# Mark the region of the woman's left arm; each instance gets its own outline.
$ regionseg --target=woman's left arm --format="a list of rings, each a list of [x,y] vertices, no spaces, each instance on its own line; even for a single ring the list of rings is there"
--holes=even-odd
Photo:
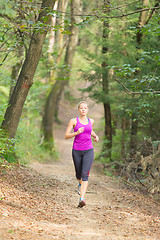
[[[98,142],[99,140],[98,134],[97,136],[96,134],[92,129],[91,135],[94,139],[95,142]]]
[[[98,134],[97,136],[96,134],[92,129],[91,135],[94,139],[95,142],[98,142],[99,140]],[[94,121],[95,120],[91,119],[90,119],[93,127],[94,122]]]

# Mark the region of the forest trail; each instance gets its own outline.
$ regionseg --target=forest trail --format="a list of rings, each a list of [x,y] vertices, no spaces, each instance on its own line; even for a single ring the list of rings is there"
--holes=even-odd
[[[27,167],[14,168],[6,175],[2,171],[0,184],[2,197],[0,201],[0,240],[7,240],[11,239],[20,240],[48,240],[52,239],[65,240],[93,240],[158,240],[160,235],[160,206],[149,196],[145,196],[131,187],[127,188],[121,181],[104,175],[98,168],[95,162],[90,175],[88,190],[86,194],[86,201],[87,205],[83,208],[77,208],[79,196],[76,191],[77,186],[77,182],[75,178],[73,165],[71,157],[72,139],[64,140],[64,133],[69,119],[74,117],[75,110],[65,112],[65,124],[56,126],[55,131],[55,142],[60,154],[60,160],[56,162],[40,163],[35,161]],[[100,119],[101,113],[101,109],[97,106],[94,118]],[[63,115],[66,106],[63,102],[60,109],[60,114]]]

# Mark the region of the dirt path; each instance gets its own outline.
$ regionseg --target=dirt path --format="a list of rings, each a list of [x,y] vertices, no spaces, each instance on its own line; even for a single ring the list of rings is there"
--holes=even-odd
[[[7,240],[11,239],[20,240],[48,240],[52,239],[67,240],[85,240],[93,239],[98,240],[158,240],[160,235],[160,209],[159,205],[153,202],[151,197],[144,196],[137,191],[130,188],[128,189],[119,181],[113,178],[103,175],[102,172],[97,170],[97,164],[94,165],[90,175],[89,185],[86,197],[87,205],[81,209],[77,208],[79,195],[76,192],[77,182],[75,179],[73,166],[71,158],[71,154],[72,140],[64,140],[64,130],[67,126],[57,126],[55,130],[56,144],[60,153],[60,161],[44,164],[38,162],[34,162],[28,167],[13,168],[11,171],[5,170],[9,174],[1,173],[1,180],[0,184],[2,197],[0,201],[0,240]],[[66,113],[66,124],[71,116],[72,112]],[[102,109],[98,109],[95,118],[99,119],[101,110]],[[64,109],[64,104],[60,109]]]

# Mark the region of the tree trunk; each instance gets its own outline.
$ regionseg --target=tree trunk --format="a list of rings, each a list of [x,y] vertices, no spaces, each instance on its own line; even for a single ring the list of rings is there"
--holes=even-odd
[[[58,5],[57,10],[63,14],[62,16],[63,20],[61,18],[57,18],[56,21],[56,25],[61,25],[62,28],[64,28],[64,21],[63,23],[65,15],[65,14],[68,4],[69,0],[59,0],[58,3]],[[64,40],[64,34],[60,31],[56,31],[55,34],[55,48],[57,49],[58,55],[62,55],[60,54],[63,48]],[[59,61],[59,56],[58,58],[58,63]]]
[[[54,66],[55,64],[59,64],[62,57],[62,55],[66,47],[67,40],[68,38],[66,39],[66,43],[64,43],[64,34],[60,31],[56,31],[55,33],[55,30],[51,29],[50,34],[49,41],[48,54],[48,58],[49,66],[51,69],[49,75],[49,81],[52,85],[55,83],[56,79],[56,71]],[[64,18],[66,10],[68,4],[68,0],[59,0],[55,5],[54,10],[56,10],[61,13],[62,13],[63,17],[63,19],[60,18],[55,16],[53,17],[52,18],[52,26],[55,27],[55,25],[61,25],[62,28],[64,28]],[[54,56],[52,54],[53,52],[57,52],[57,56],[52,57]]]
[[[68,84],[70,75],[70,70],[72,67],[72,65],[75,49],[77,45],[78,41],[78,27],[74,24],[78,22],[75,16],[77,11],[79,11],[80,7],[81,0],[73,0],[75,1],[71,1],[71,29],[70,31],[71,33],[69,37],[68,45],[67,47],[63,65],[67,65],[65,69],[59,72],[56,83],[53,85],[50,93],[46,102],[43,120],[42,121],[42,129],[44,137],[43,147],[44,145],[48,150],[52,150],[54,147],[54,141],[53,126],[54,120],[58,118],[57,115],[57,107],[59,103],[60,98],[65,86]]]
[[[14,89],[16,82],[17,82],[18,74],[22,65],[22,61],[20,59],[12,68],[11,81],[11,85],[10,89],[9,98],[10,99]]]
[[[107,157],[111,160],[112,141],[112,133],[111,116],[111,112],[110,103],[111,102],[107,101],[103,103],[104,107],[105,126],[105,132],[104,130],[105,136],[105,140],[104,142],[102,152],[103,150],[103,156]],[[107,60],[102,63],[103,72],[102,76],[103,90],[104,94],[109,95],[109,76],[107,68],[106,68],[108,64],[107,65]],[[103,39],[102,54],[106,54],[108,51],[108,47],[107,47],[105,42],[108,37],[109,37],[108,34],[109,25],[108,20],[104,20],[103,25],[103,35],[102,37]],[[106,7],[107,3],[109,3],[108,1],[104,1],[104,7]],[[108,10],[105,11],[108,12]]]
[[[138,124],[138,120],[136,120],[134,114],[132,115],[131,124],[131,131],[130,146],[130,150],[131,148],[130,153],[130,157],[132,158],[136,152],[137,148],[137,140]]]
[[[64,51],[67,45],[68,41],[68,36],[65,41],[64,43],[63,39],[64,41],[64,34],[60,31],[56,31],[51,30],[49,39],[48,58],[49,66],[51,69],[49,75],[49,81],[51,85],[55,84],[57,72],[56,73],[55,65],[58,65],[60,62]],[[64,28],[64,20],[66,9],[68,4],[68,0],[59,0],[57,4],[55,4],[55,8],[54,9],[61,13],[62,13],[63,22],[61,18],[57,17],[58,18],[54,17],[52,19],[52,26],[55,27],[55,25],[61,25],[62,28]],[[60,121],[58,118],[58,105],[56,104],[54,108],[55,110],[55,121],[59,123]],[[57,52],[57,56],[53,58],[52,54],[53,52]],[[56,88],[57,90],[57,85]],[[52,92],[52,90],[50,91]],[[52,95],[54,94],[50,94]]]
[[[148,12],[146,11],[142,11],[139,17],[138,27],[137,38],[137,43],[140,45],[142,41],[143,33],[141,31],[142,27],[146,24]],[[142,2],[143,7],[148,7],[149,5],[149,0],[143,0],[143,4]]]
[[[135,154],[137,147],[137,136],[138,124],[138,120],[136,118],[137,118],[136,113],[134,113],[131,120],[131,131],[130,148],[130,155],[132,158],[133,154]],[[140,14],[139,18],[137,35],[137,44],[139,45],[139,49],[142,41],[143,35],[141,31],[142,27],[146,24],[147,20],[148,11],[147,13],[147,11],[142,11]],[[149,0],[143,0],[142,4],[144,8],[149,6]],[[134,120],[135,117],[136,120]]]
[[[43,140],[43,142],[42,146],[44,147],[51,152],[54,152],[54,138],[53,131],[54,113],[56,108],[57,100],[57,94],[60,93],[60,89],[61,81],[56,81],[56,84],[55,82],[54,87],[52,87],[46,102],[45,110],[44,115],[42,121]]]
[[[122,118],[122,133],[121,148],[121,154],[123,160],[125,157],[125,135],[126,123],[126,119],[124,118]]]
[[[104,109],[105,125],[105,129],[104,134],[105,132],[105,140],[103,146],[103,152],[106,153],[102,155],[106,157],[107,157],[111,160],[112,143],[112,133],[111,118],[111,114],[110,103],[104,103]]]
[[[55,44],[55,31],[54,29],[56,21],[56,15],[52,17],[51,20],[51,27],[52,25],[50,32],[49,39],[48,54],[48,58],[49,68],[51,68],[50,72],[49,73],[49,83],[54,84],[55,82],[55,77],[54,62],[55,59],[54,59],[53,55],[52,55]],[[57,9],[57,0],[54,6],[54,7],[55,12]]]
[[[11,83],[9,98],[9,100],[11,96],[14,88],[16,84],[18,78],[19,72],[22,66],[23,62],[24,50],[24,46],[19,45],[17,48],[17,60],[16,64],[12,66]],[[25,21],[25,15],[22,9],[24,9],[24,5],[22,1],[22,0],[20,2],[19,11],[17,11],[17,13],[18,17],[17,17],[19,21],[18,22],[19,26],[22,26],[23,24],[24,19]],[[20,34],[19,38],[22,38]]]
[[[33,79],[40,57],[42,48],[47,32],[48,28],[43,28],[43,31],[39,32],[34,32],[32,36],[29,48],[24,62],[17,82],[13,92],[10,99],[8,107],[7,107],[3,122],[2,123],[2,129],[6,131],[7,136],[10,138],[14,138],[16,133],[19,122],[24,104],[29,90],[33,83]],[[48,9],[53,9],[54,4],[56,0],[43,0],[42,2],[41,11],[37,20],[43,23],[44,21],[43,17],[48,16]],[[50,23],[50,16],[48,20],[45,24]]]

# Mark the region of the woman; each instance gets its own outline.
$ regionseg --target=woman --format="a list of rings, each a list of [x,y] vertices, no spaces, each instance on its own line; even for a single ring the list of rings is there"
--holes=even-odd
[[[76,176],[77,179],[79,183],[78,187],[78,191],[80,195],[79,203],[78,207],[82,207],[86,205],[84,198],[88,185],[88,179],[90,170],[93,162],[94,156],[94,152],[92,143],[91,136],[93,137],[95,142],[99,142],[99,138],[92,129],[93,127],[94,120],[87,117],[88,109],[87,103],[86,101],[82,101],[78,103],[78,108],[80,116],[76,118],[72,118],[70,121],[65,134],[65,139],[69,139],[70,138],[75,137],[74,139],[72,153],[73,160],[75,168]],[[73,130],[74,128],[74,132],[70,132]]]

